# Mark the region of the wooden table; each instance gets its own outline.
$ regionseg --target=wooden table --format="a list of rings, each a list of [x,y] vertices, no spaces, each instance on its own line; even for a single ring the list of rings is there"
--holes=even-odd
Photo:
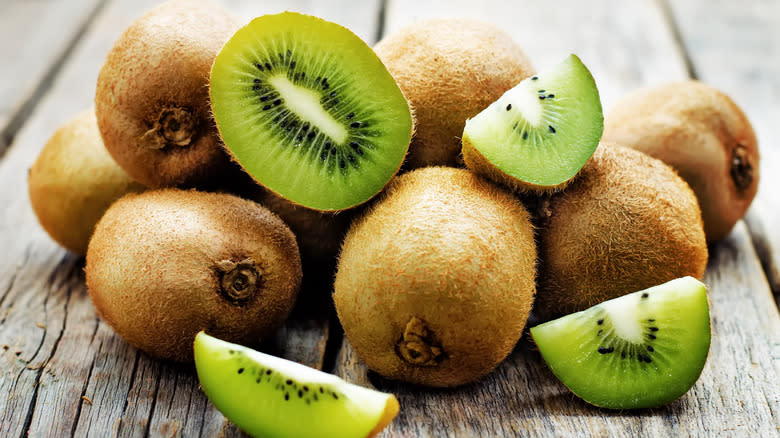
[[[709,359],[699,381],[687,395],[663,408],[633,412],[614,412],[591,407],[570,394],[550,373],[526,335],[499,369],[480,382],[453,390],[428,390],[381,380],[365,370],[344,339],[329,302],[329,285],[315,282],[306,293],[312,298],[267,345],[266,350],[399,395],[402,413],[381,436],[768,436],[780,436],[780,319],[776,302],[780,286],[780,171],[780,2],[765,0],[738,3],[724,0],[649,1],[466,1],[374,0],[333,2],[225,0],[226,6],[244,19],[286,9],[315,14],[348,26],[369,43],[407,23],[430,17],[464,16],[489,20],[507,31],[524,47],[539,70],[552,65],[570,53],[577,53],[593,71],[606,109],[623,94],[642,85],[695,77],[723,90],[745,109],[757,130],[762,157],[760,191],[748,215],[727,238],[710,248],[710,261],[705,277],[712,303],[713,340]],[[215,410],[200,390],[192,368],[154,360],[123,342],[97,316],[84,287],[83,260],[57,247],[40,228],[30,208],[26,188],[27,170],[56,126],[92,103],[97,74],[106,53],[121,31],[156,0],[0,0],[0,304],[0,436],[236,436],[242,433]]]

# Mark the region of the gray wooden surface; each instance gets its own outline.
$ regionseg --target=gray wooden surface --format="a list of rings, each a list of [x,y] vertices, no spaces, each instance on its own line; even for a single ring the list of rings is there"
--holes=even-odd
[[[225,5],[245,21],[259,14],[284,10],[306,11],[343,24],[370,43],[410,22],[432,17],[465,16],[491,21],[508,32],[525,49],[538,69],[552,65],[569,53],[577,53],[593,71],[606,109],[622,95],[634,88],[693,76],[726,91],[744,108],[757,130],[762,157],[760,193],[745,222],[741,222],[728,238],[710,248],[710,262],[704,279],[710,289],[714,341],[702,377],[687,395],[664,408],[634,412],[611,412],[589,406],[572,396],[547,369],[526,335],[499,369],[480,382],[453,390],[432,390],[386,381],[366,371],[342,336],[329,302],[328,276],[307,278],[302,304],[288,324],[266,343],[265,350],[399,395],[402,413],[381,436],[779,436],[780,420],[780,319],[775,298],[780,290],[780,219],[780,178],[772,165],[780,165],[777,122],[780,112],[780,3],[767,0],[738,5],[725,1],[510,1],[278,1],[224,0]],[[97,74],[106,52],[125,26],[158,1],[94,0],[0,0],[0,206],[0,436],[238,436],[242,434],[203,397],[191,367],[174,365],[152,359],[123,342],[97,316],[85,290],[82,260],[57,247],[39,227],[27,200],[26,174],[44,143],[58,125],[91,104]]]

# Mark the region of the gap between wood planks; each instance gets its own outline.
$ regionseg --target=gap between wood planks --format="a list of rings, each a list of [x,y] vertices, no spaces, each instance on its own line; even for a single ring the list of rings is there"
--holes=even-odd
[[[59,73],[62,67],[89,28],[108,0],[100,0],[94,8],[86,17],[84,21],[77,26],[77,30],[71,39],[65,46],[64,50],[59,54],[45,72],[41,79],[33,89],[32,93],[24,100],[15,113],[9,115],[8,122],[4,128],[0,132],[0,160],[11,145],[17,133],[27,120],[41,99],[49,89],[53,80]]]

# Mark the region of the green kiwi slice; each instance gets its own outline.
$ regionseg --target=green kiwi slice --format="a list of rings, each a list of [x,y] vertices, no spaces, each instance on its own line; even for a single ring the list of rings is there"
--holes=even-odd
[[[290,361],[269,355],[198,332],[194,342],[194,355],[196,368],[201,387],[213,404],[229,419],[251,436],[318,437],[333,437],[344,438],[373,436],[389,424],[399,411],[399,405],[395,396],[349,383],[333,375]]]
[[[413,127],[413,120],[409,106],[400,89],[378,57],[360,38],[342,26],[308,15],[286,12],[258,17],[236,32],[217,55],[211,71],[210,90],[212,108],[221,137],[235,159],[255,180],[283,197],[309,208],[325,211],[343,210],[365,202],[380,191],[399,169],[410,143]]]
[[[607,301],[582,311],[531,328],[530,332],[542,356],[555,375],[575,394],[587,402],[604,408],[623,409],[654,407],[666,404],[685,394],[695,383],[702,371],[708,354],[711,336],[708,299],[705,285],[692,277],[682,277],[657,286]]]
[[[563,186],[575,176],[597,148],[603,129],[603,113],[598,91],[593,77],[577,56],[572,54],[558,65],[538,75],[525,79],[473,118],[466,121],[462,140],[464,160],[471,169],[520,190],[548,191]]]

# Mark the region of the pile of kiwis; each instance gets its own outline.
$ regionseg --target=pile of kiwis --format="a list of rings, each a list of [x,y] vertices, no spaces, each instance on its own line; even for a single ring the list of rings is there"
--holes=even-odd
[[[427,386],[457,386],[480,379],[498,366],[520,339],[530,314],[543,322],[684,276],[702,278],[708,260],[708,244],[722,239],[746,211],[757,189],[759,157],[755,135],[742,110],[722,92],[695,81],[658,86],[628,95],[604,118],[594,79],[577,56],[538,73],[516,42],[490,24],[462,19],[422,21],[388,36],[372,49],[349,30],[318,18],[290,12],[260,17],[243,26],[220,7],[209,3],[173,0],[156,7],[133,23],[112,47],[98,78],[94,108],[59,128],[32,167],[28,178],[31,204],[43,228],[66,249],[86,256],[86,282],[97,312],[127,342],[160,359],[192,362],[192,342],[201,330],[231,342],[254,345],[285,323],[309,266],[334,266],[333,301],[347,338],[367,366],[385,377]]]

